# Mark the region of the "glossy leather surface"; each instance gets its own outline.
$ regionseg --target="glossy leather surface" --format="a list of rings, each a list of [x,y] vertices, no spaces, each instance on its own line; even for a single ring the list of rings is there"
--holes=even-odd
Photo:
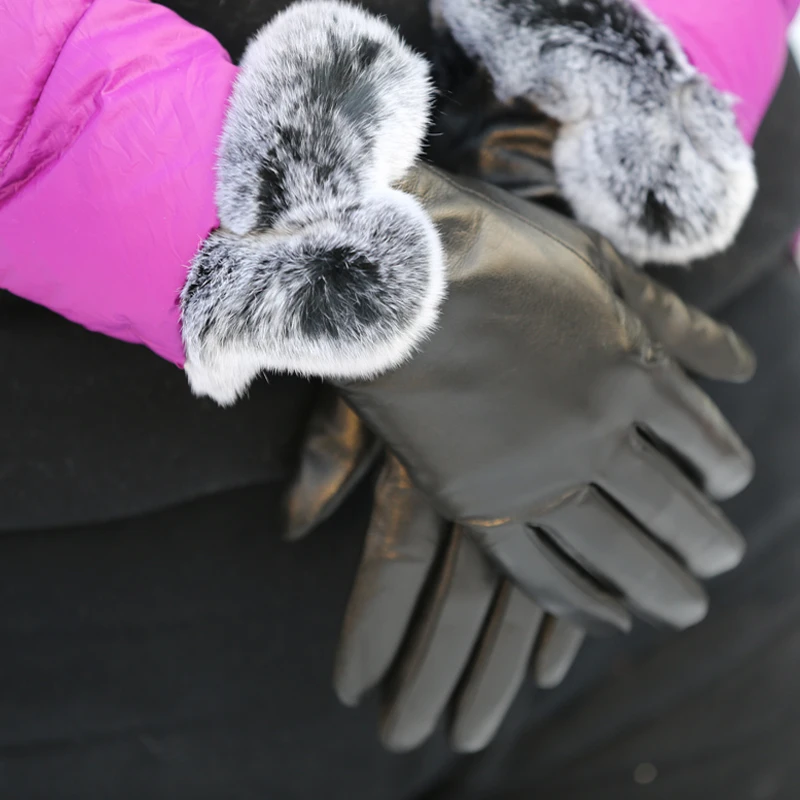
[[[694,576],[707,577],[732,568],[742,558],[742,540],[703,491],[677,465],[688,464],[708,493],[721,498],[737,493],[753,473],[749,454],[714,406],[686,376],[667,350],[695,373],[732,380],[747,380],[754,367],[751,354],[729,329],[717,325],[621,260],[608,244],[562,216],[485,185],[419,166],[402,187],[420,200],[437,225],[447,253],[450,288],[437,331],[416,356],[400,368],[373,381],[344,387],[348,400],[390,446],[444,517],[463,523],[516,583],[551,612],[627,628],[630,610],[681,627],[695,623],[706,614],[705,594]],[[663,452],[680,454],[677,462]]]
[[[345,616],[337,657],[334,683],[339,697],[348,705],[356,704],[365,692],[381,684],[383,699],[380,727],[381,740],[390,750],[405,751],[418,746],[431,736],[440,720],[446,716],[450,745],[458,752],[473,752],[490,743],[530,670],[543,685],[557,682],[569,671],[583,634],[567,621],[548,618],[537,604],[496,571],[470,535],[459,525],[452,526],[439,516],[399,462],[390,455],[375,491],[375,503],[363,554]]]

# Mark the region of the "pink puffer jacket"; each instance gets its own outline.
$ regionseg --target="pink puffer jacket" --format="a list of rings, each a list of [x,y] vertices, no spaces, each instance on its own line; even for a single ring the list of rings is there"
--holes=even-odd
[[[229,98],[237,72],[216,40],[149,0],[0,0],[0,287],[41,304],[89,328],[131,342],[140,342],[179,367],[185,363],[178,299],[192,258],[218,219],[214,201],[216,152]],[[776,85],[785,56],[785,29],[799,0],[743,0],[707,3],[696,0],[645,0],[645,4],[675,30],[698,68],[708,71],[715,86],[742,96],[741,129],[750,140]]]
[[[192,257],[217,220],[214,199],[216,150],[236,69],[215,39],[151,0],[0,0],[0,205],[0,286],[49,308],[89,328],[127,341],[142,343],[175,364],[183,365],[178,299]]]
[[[720,90],[734,95],[738,100],[734,108],[743,135],[748,142],[752,143],[773,93],[764,89],[776,87],[784,69],[787,53],[786,30],[800,5],[800,0],[637,0],[670,29],[680,43],[690,62]]]

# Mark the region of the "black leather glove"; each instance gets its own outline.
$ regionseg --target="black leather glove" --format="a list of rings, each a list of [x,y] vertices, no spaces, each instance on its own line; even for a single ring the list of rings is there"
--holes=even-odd
[[[449,740],[455,751],[469,752],[484,747],[494,735],[527,674],[529,664],[551,683],[567,671],[583,635],[567,622],[545,624],[545,616],[537,604],[497,573],[462,527],[446,524],[412,483],[401,464],[390,457],[378,483],[372,522],[345,618],[336,662],[335,687],[344,703],[356,703],[360,695],[389,676],[384,685],[380,730],[383,743],[392,750],[405,750],[418,746],[430,735],[447,708]]]
[[[567,672],[584,636],[581,627],[542,614],[540,607],[489,567],[461,526],[447,524],[413,485],[403,467],[390,456],[379,483],[371,526],[346,616],[337,657],[335,688],[344,702],[353,703],[367,690],[382,683],[384,702],[380,733],[386,746],[400,751],[421,744],[447,710],[451,745],[460,752],[478,749],[490,741],[524,679],[529,662],[540,686],[555,686]],[[374,462],[380,443],[334,393],[326,389],[314,415],[289,504],[290,532],[297,538],[330,514]],[[635,304],[647,326],[666,337],[673,354],[707,375],[735,380],[745,377],[753,366],[747,350],[730,332],[683,305],[677,298],[615,259],[612,263],[622,293]],[[662,569],[675,580],[682,568],[656,548],[643,554],[642,569],[647,569],[650,556],[656,559],[656,577]],[[699,585],[685,571],[677,596],[704,603]],[[667,458],[658,454],[671,477],[677,477],[690,496],[703,497]],[[735,550],[737,540],[720,517],[714,520]],[[660,577],[650,586],[642,582],[643,593],[663,591]],[[671,621],[669,608],[650,615]],[[740,450],[741,466],[746,470],[747,454]]]
[[[445,250],[449,290],[436,333],[409,362],[371,381],[341,385],[349,401],[394,451],[443,516],[461,523],[511,578],[550,612],[587,623],[599,621],[628,629],[630,611],[679,627],[695,624],[706,614],[706,596],[694,576],[711,577],[736,565],[744,552],[741,538],[706,494],[722,499],[741,490],[752,474],[750,455],[716,408],[674,361],[710,378],[747,379],[754,368],[752,355],[736,337],[627,264],[608,243],[558,215],[481,184],[459,180],[429,168],[416,167],[402,187],[419,200],[437,227]]]
[[[347,705],[355,705],[368,690],[380,686],[383,700],[379,735],[387,748],[400,751],[418,746],[430,735],[441,718],[447,716],[450,744],[458,752],[476,751],[490,742],[529,671],[543,688],[557,685],[564,678],[583,640],[583,631],[564,620],[555,620],[498,573],[468,534],[440,518],[397,460],[388,455],[375,490],[375,503],[362,557],[346,613],[336,659],[334,683],[338,696]],[[301,537],[334,511],[376,459],[378,441],[340,398],[324,387],[312,418],[288,504],[290,538]]]

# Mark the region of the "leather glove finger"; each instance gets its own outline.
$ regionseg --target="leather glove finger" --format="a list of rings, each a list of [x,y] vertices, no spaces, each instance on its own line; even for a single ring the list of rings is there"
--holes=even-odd
[[[545,620],[540,634],[533,666],[534,679],[539,687],[546,689],[555,688],[564,680],[575,660],[586,635],[584,629],[575,625],[567,619],[548,616]]]
[[[740,561],[744,553],[745,545],[741,535],[716,504],[707,497],[672,460],[666,457],[637,431],[631,431],[599,484],[657,540],[678,556],[694,575],[704,578],[713,577],[732,568]],[[587,538],[595,536],[595,532],[587,529]]]
[[[494,600],[490,614],[452,705],[449,728],[449,739],[454,752],[475,752],[485,747],[495,735],[527,675],[537,637],[543,626],[545,615],[539,606],[509,582],[504,580]]]
[[[530,596],[536,598],[543,608],[557,616],[569,619],[581,627],[598,632],[606,632],[610,629],[629,631],[633,623],[620,594],[611,587],[600,585],[597,580],[560,549],[553,546],[552,540],[533,526],[501,520],[492,526],[470,525],[470,531],[483,550],[497,563],[504,574]]]
[[[414,487],[401,464],[390,455],[383,469],[376,488],[374,506],[363,553],[345,615],[335,660],[334,686],[339,699],[347,705],[356,705],[363,694],[383,680],[400,649],[426,581],[435,561],[447,527],[421,492]]]
[[[610,280],[615,289],[626,304],[639,315],[653,339],[661,344],[667,352],[685,368],[700,376],[731,382],[745,382],[753,376],[756,368],[756,360],[753,351],[730,327],[714,320],[698,309],[686,305],[679,296],[644,273],[632,267],[614,251],[608,242],[601,240],[601,246],[611,271]]]
[[[704,489],[714,499],[726,499],[740,492],[752,479],[754,468],[752,455],[711,399],[673,363],[666,360],[652,369],[648,395],[641,421],[656,437],[684,459],[696,471]]]
[[[320,390],[319,398],[308,424],[297,471],[286,498],[286,527],[285,538],[292,541],[300,539],[335,512],[344,500],[376,462],[382,450],[382,444],[341,398],[340,393],[325,384]]]
[[[458,684],[460,677],[480,634],[499,581],[499,576],[464,530],[454,526],[431,596],[423,602],[402,653],[389,678],[384,695],[380,726],[381,740],[388,750],[403,752],[418,746],[433,732]]]
[[[525,679],[531,671],[538,686],[551,689],[562,681],[573,664],[585,636],[584,631],[567,620],[546,616],[538,605],[508,581],[503,581],[494,601],[490,615],[452,705],[450,717],[449,737],[452,748],[458,752],[474,752],[486,746],[495,735]]]
[[[563,501],[542,519],[536,521],[537,529],[544,529],[557,547],[601,581],[614,587],[641,616],[679,628],[691,626],[706,616],[708,605],[707,595],[697,580],[662,547],[603,493],[598,488],[588,486]]]

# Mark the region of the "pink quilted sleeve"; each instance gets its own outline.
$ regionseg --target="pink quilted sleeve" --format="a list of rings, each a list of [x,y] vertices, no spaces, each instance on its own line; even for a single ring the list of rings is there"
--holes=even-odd
[[[191,259],[217,219],[214,201],[216,149],[236,70],[216,40],[150,0],[0,0],[0,207],[0,287],[45,306],[82,325],[126,341],[142,343],[175,364],[184,364],[177,300]]]
[[[719,90],[734,95],[738,101],[734,107],[740,129],[746,140],[751,144],[782,76],[788,52],[787,31],[800,0],[701,0],[639,0],[645,6],[669,28],[679,41],[691,63]]]

